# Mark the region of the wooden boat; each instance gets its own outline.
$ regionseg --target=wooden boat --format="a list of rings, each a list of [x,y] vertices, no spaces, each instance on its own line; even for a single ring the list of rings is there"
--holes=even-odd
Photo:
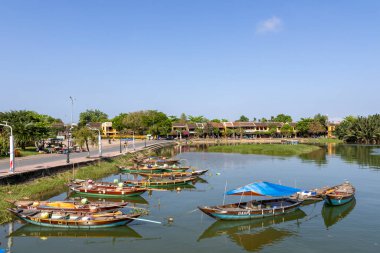
[[[214,206],[206,206],[198,207],[201,211],[213,218],[220,220],[238,220],[249,219],[262,218],[271,216],[282,215],[292,212],[298,209],[302,202],[288,198],[277,198],[275,199],[263,200],[257,201],[253,200],[253,201],[230,204]]]
[[[76,193],[84,196],[99,197],[117,197],[115,198],[126,197],[137,196],[142,194],[147,191],[147,188],[137,187],[124,187],[114,186],[116,185],[110,186],[89,185],[87,186],[76,186],[70,187],[70,190]]]
[[[86,203],[84,204],[80,202],[76,201],[12,201],[14,202],[8,201],[11,203],[17,207],[17,208],[35,210],[55,211],[74,212],[98,212],[111,211],[119,209],[125,207],[129,202],[116,204],[115,203],[103,202],[98,202]]]
[[[148,180],[130,180],[124,181],[125,184],[130,185],[136,186],[151,187],[168,187],[186,184],[195,180],[198,177],[187,177],[185,178],[179,178],[172,180],[166,178],[160,179],[157,178]]]
[[[136,173],[134,174],[143,173],[159,173],[163,172],[163,170],[157,167],[150,167],[142,166],[134,168],[135,167],[128,167],[118,166],[118,167],[122,173]]]
[[[107,196],[101,196],[103,197],[96,196],[94,197],[88,196],[85,197],[90,201],[93,201],[115,203],[115,204],[120,203],[127,203],[130,205],[134,206],[140,204],[144,205],[148,205],[149,203],[148,201],[141,196],[122,196],[118,197],[112,196],[111,197]],[[84,196],[83,195],[72,192],[69,196],[71,200],[76,200],[80,199]]]
[[[353,200],[354,198],[355,193],[355,189],[352,185],[352,184],[348,182],[344,182],[344,183],[333,187],[325,192],[324,191],[323,198],[324,199],[326,204],[334,206],[337,206],[345,204]]]
[[[144,159],[142,162],[142,163],[147,164],[156,164],[160,165],[166,164],[170,165],[171,164],[177,164],[179,163],[179,159],[168,158],[164,157],[149,157],[151,158]]]
[[[145,177],[158,178],[173,178],[184,177],[199,176],[204,174],[209,170],[195,170],[197,171],[187,172],[173,172],[155,173],[151,173],[153,174],[147,173],[140,173],[138,174]]]
[[[132,221],[140,216],[140,214],[122,214],[121,212],[111,213],[94,214],[82,213],[70,213],[51,211],[47,212],[39,210],[33,210],[13,208],[7,209],[16,216],[25,221],[32,224],[40,226],[51,227],[65,228],[76,229],[92,229],[112,227],[121,226],[126,224]]]
[[[79,229],[55,228],[38,226],[30,224],[26,224],[9,235],[11,237],[27,237],[48,238],[52,237],[67,238],[103,238],[107,237],[112,238],[141,238],[143,237],[130,227],[128,226],[108,228],[88,229]]]

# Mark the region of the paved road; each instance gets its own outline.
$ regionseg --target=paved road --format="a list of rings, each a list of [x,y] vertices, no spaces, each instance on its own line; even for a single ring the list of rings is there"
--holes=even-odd
[[[37,155],[19,158],[15,158],[15,162],[16,170],[17,172],[17,167],[29,166],[33,166],[33,165],[37,166],[41,165],[45,163],[54,162],[61,162],[66,161],[66,154],[44,154],[40,155]],[[120,150],[119,142],[116,141],[110,144],[107,142],[103,142],[103,155],[116,152]],[[0,159],[0,171],[9,171],[9,159]],[[74,159],[77,158],[84,158],[89,154],[86,152],[82,152],[78,153],[70,153],[70,158]],[[98,157],[98,151],[97,147],[90,147],[90,157]],[[139,148],[145,146],[145,141],[135,141],[135,148]],[[151,140],[146,142],[146,144],[150,144],[164,142],[164,141]],[[133,150],[132,142],[130,140],[128,143],[127,150]],[[122,150],[124,147],[123,142],[122,144]]]

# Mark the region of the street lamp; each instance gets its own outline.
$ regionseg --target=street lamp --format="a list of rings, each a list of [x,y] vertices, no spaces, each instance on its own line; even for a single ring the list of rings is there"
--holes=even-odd
[[[9,127],[11,132],[10,133],[10,165],[9,171],[10,173],[14,173],[15,172],[14,157],[14,145],[13,130],[11,126],[7,124],[9,123],[5,121],[2,121],[6,124],[2,124],[0,123],[1,126]]]
[[[98,131],[98,139],[99,157],[102,157],[102,146],[101,131],[99,129],[95,128],[88,127],[90,126],[87,123],[87,127],[91,130]]]

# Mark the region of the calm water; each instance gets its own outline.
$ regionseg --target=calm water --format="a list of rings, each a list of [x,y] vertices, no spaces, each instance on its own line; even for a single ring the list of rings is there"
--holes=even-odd
[[[289,158],[249,155],[196,152],[188,147],[182,147],[177,157],[184,159],[186,163],[201,169],[210,169],[209,173],[200,181],[179,192],[174,191],[146,193],[140,198],[134,198],[129,206],[145,207],[150,210],[150,214],[144,218],[163,222],[163,225],[136,221],[125,227],[96,231],[84,231],[47,229],[23,224],[18,221],[2,226],[0,234],[1,243],[0,247],[10,252],[92,252],[176,252],[300,252],[379,252],[380,248],[380,195],[380,160],[379,147],[361,146],[331,145],[323,150],[306,156]],[[300,211],[287,216],[251,221],[227,222],[217,221],[196,210],[197,205],[222,204],[224,188],[231,189],[258,180],[263,180],[306,189],[340,183],[345,179],[350,180],[357,188],[356,200],[344,206],[331,208],[325,207],[322,202],[302,207]],[[228,196],[225,202],[238,202],[240,197]],[[67,197],[66,192],[52,199],[63,199]],[[110,181],[121,175],[115,175],[104,179]],[[168,223],[168,217],[174,218],[174,223]]]

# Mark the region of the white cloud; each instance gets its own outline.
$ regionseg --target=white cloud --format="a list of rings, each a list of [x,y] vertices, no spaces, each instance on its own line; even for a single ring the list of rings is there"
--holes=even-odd
[[[281,30],[283,26],[283,23],[281,19],[277,17],[274,16],[274,17],[268,19],[261,22],[257,25],[256,32],[259,33],[270,33],[277,32]]]

